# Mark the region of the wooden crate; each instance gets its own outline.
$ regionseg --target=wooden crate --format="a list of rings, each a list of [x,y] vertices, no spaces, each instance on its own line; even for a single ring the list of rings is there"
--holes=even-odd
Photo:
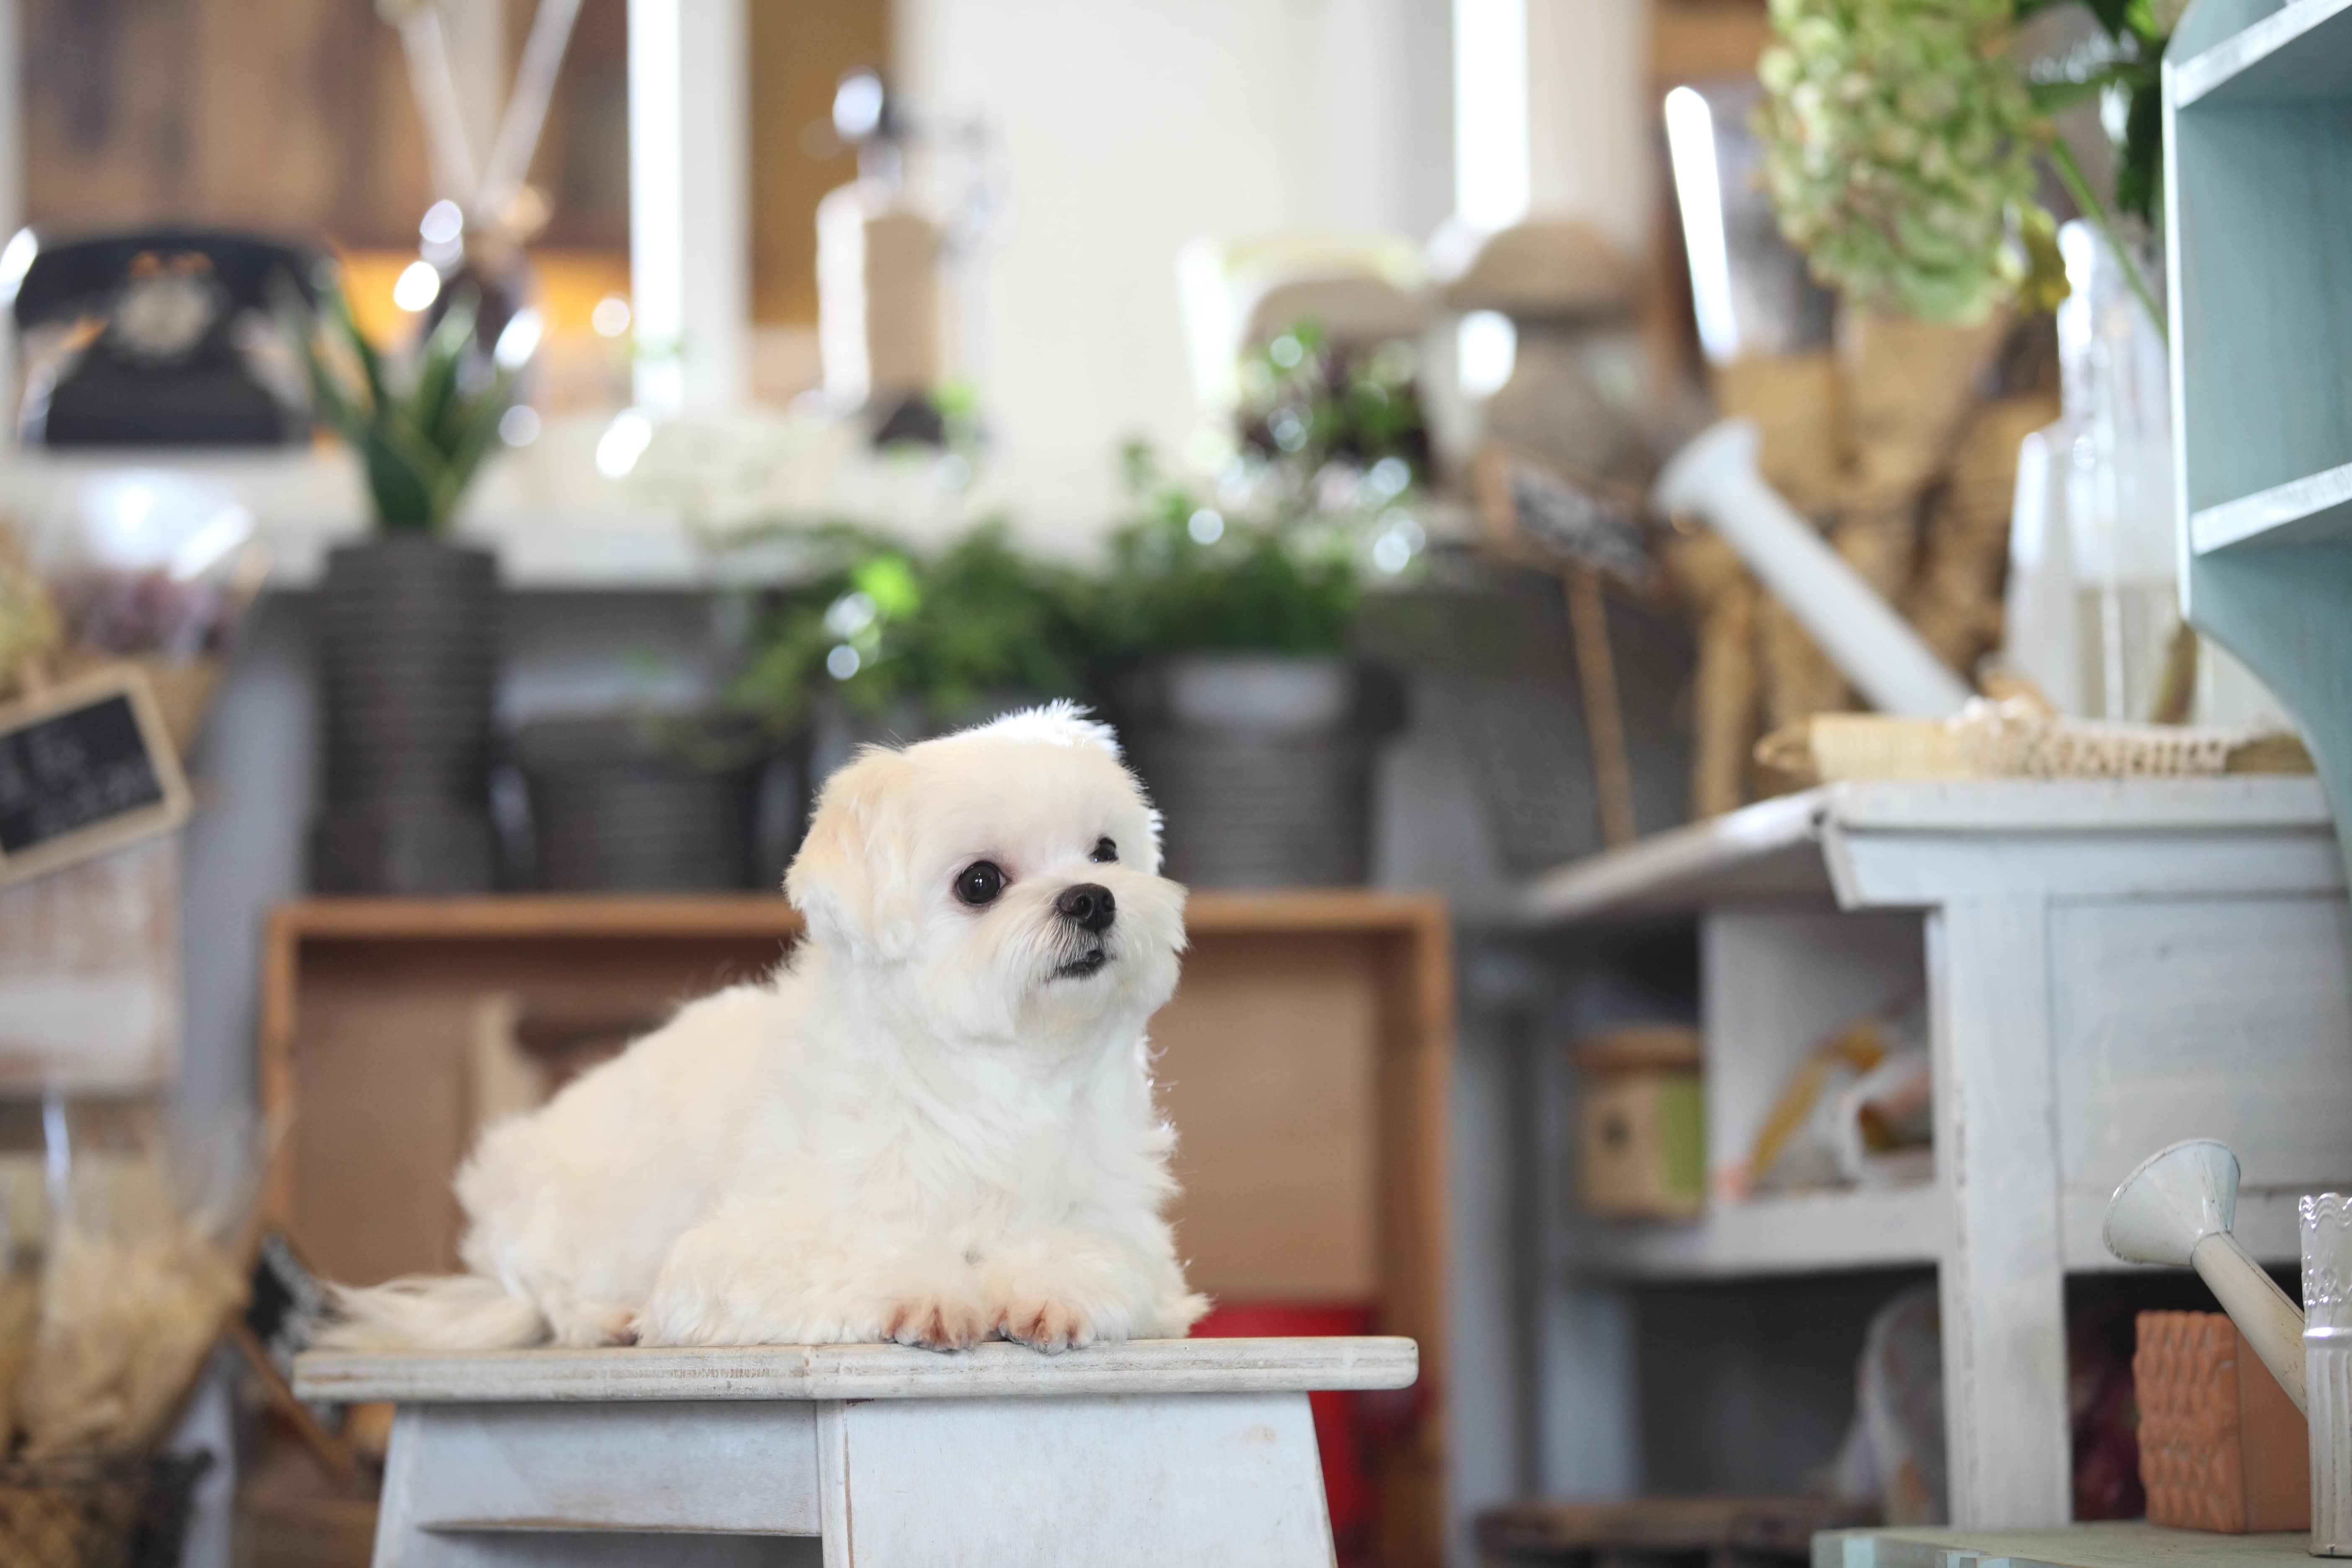
[[[1191,943],[1178,995],[1152,1024],[1163,1105],[1179,1130],[1177,1236],[1196,1288],[1236,1301],[1377,1300],[1382,1330],[1419,1341],[1426,1412],[1412,1440],[1387,1457],[1381,1484],[1382,1560],[1395,1565],[1443,1562],[1448,1132],[1454,1013],[1451,931],[1440,900],[1354,889],[1259,894],[1194,893],[1186,914]],[[460,1217],[448,1184],[469,1138],[469,1041],[492,997],[586,1032],[654,1019],[674,1003],[767,970],[800,933],[797,916],[772,896],[648,897],[518,896],[467,900],[310,900],[274,911],[265,957],[261,1076],[265,1110],[288,1129],[267,1181],[266,1207],[328,1275],[351,1283],[455,1266]]]

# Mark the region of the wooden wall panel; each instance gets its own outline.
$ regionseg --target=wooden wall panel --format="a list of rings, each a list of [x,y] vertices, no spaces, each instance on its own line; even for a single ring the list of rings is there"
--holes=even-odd
[[[1180,1134],[1176,1170],[1183,1190],[1176,1212],[1180,1248],[1194,1288],[1224,1298],[1364,1300],[1379,1295],[1374,1099],[1380,1040],[1378,947],[1358,937],[1200,939],[1187,956],[1180,994],[1152,1023],[1161,1105]]]
[[[288,1057],[293,1081],[289,1218],[321,1270],[342,1282],[369,1283],[405,1272],[455,1268],[460,1216],[448,1184],[473,1136],[467,1100],[467,1051],[482,1004],[503,992],[519,994],[527,1009],[553,1009],[570,1016],[658,1017],[680,1002],[765,972],[780,952],[773,937],[667,939],[562,939],[313,944],[300,962],[300,1015]]]

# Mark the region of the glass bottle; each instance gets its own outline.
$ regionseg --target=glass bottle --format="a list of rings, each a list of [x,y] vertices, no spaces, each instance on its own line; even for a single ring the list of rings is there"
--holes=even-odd
[[[2352,1556],[2352,1200],[2331,1193],[2305,1197],[2300,1201],[2305,1360],[2312,1495],[2310,1551],[2314,1555]]]

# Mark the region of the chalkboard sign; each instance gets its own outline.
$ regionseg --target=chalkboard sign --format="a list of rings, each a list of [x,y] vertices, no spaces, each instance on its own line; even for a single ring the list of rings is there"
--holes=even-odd
[[[0,882],[61,867],[177,825],[189,811],[188,793],[173,747],[143,677],[135,667],[119,666],[0,709]]]

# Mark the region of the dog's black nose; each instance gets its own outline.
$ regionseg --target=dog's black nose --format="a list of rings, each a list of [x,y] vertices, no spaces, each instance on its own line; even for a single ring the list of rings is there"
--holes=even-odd
[[[1055,900],[1055,907],[1061,914],[1089,932],[1101,933],[1113,923],[1116,909],[1114,897],[1108,889],[1097,884],[1078,884],[1065,889]]]

